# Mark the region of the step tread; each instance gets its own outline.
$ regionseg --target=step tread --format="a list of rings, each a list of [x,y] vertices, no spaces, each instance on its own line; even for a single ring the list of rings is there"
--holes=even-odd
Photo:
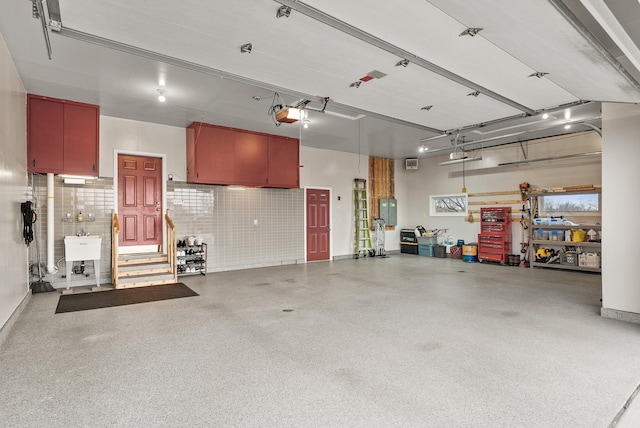
[[[174,283],[175,281],[173,277],[170,278],[159,280],[135,281],[137,282],[119,282],[115,288],[118,289],[130,288],[139,287],[158,285]]]
[[[157,263],[164,263],[168,262],[168,258],[167,254],[157,253],[146,253],[144,254],[140,253],[136,254],[118,255],[118,266],[138,265],[142,264]]]
[[[171,266],[166,266],[164,267],[154,268],[148,269],[122,270],[118,270],[118,278],[140,277],[147,276],[153,276],[161,274],[171,274],[172,270]]]

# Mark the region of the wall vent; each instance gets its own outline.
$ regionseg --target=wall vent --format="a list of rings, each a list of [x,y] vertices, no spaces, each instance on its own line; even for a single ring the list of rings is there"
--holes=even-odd
[[[418,168],[418,159],[416,158],[409,158],[405,159],[405,169],[408,170],[417,170]]]

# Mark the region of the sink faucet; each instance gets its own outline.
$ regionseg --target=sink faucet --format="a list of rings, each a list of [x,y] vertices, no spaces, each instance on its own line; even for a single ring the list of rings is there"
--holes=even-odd
[[[84,236],[89,236],[89,233],[86,233],[84,230],[84,228],[82,228],[81,227],[80,232],[77,233],[77,236],[81,237]]]

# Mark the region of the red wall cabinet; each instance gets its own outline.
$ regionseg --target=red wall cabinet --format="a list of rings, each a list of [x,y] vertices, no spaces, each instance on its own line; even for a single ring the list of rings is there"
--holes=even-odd
[[[267,136],[260,134],[245,132],[235,132],[236,173],[235,184],[249,186],[267,186],[267,167],[268,141]]]
[[[29,94],[27,104],[27,127],[28,171],[43,173],[63,173],[83,175],[98,176],[99,142],[99,106]]]
[[[279,188],[299,188],[299,140],[291,138],[274,136],[270,136],[268,140],[268,186]]]
[[[239,185],[255,187],[299,188],[299,140],[295,139],[194,122],[187,129],[187,181],[193,183],[227,185]]]
[[[236,167],[235,154],[235,134],[233,130],[227,128],[215,127],[200,123],[193,123],[187,130],[187,181],[192,183],[207,184],[220,184],[225,185],[234,184]]]

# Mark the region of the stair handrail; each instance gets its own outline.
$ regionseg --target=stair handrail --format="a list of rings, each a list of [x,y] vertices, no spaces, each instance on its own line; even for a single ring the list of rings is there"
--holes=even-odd
[[[112,249],[111,253],[112,277],[112,281],[114,288],[117,288],[118,282],[118,238],[120,229],[118,217],[117,213],[113,211],[112,217],[111,240],[111,245]]]
[[[170,210],[167,208],[165,216],[167,232],[167,254],[168,260],[170,264],[174,279],[174,282],[177,282],[177,247],[176,228],[174,223],[170,216]]]

